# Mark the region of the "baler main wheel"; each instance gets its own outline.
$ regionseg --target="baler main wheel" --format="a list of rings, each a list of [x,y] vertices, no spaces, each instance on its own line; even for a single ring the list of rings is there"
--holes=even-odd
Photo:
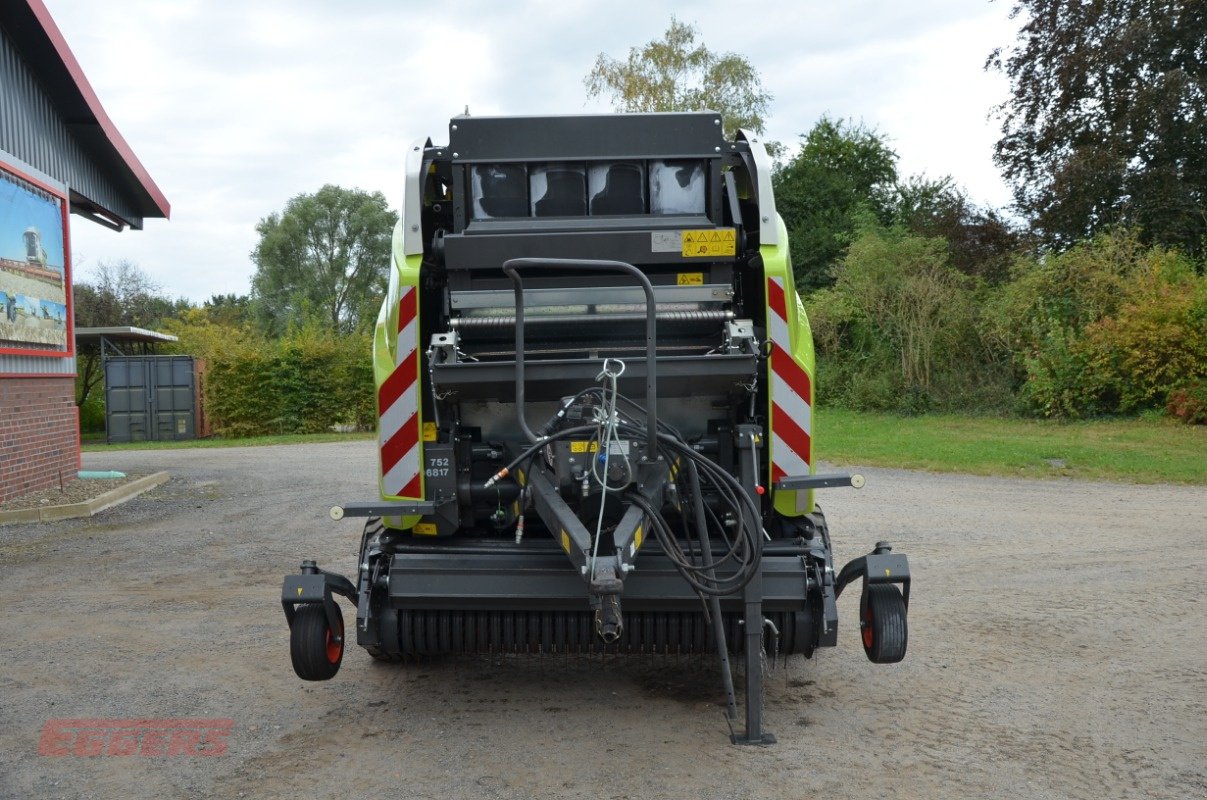
[[[860,618],[862,642],[868,659],[874,663],[897,663],[905,657],[907,644],[907,612],[902,593],[892,584],[874,584],[866,587],[860,603]]]
[[[344,646],[342,613],[337,610],[339,625],[338,631],[332,631],[324,606],[320,603],[309,603],[296,606],[291,628],[290,645],[292,663],[296,674],[304,680],[315,681],[328,680],[337,673],[342,662]]]

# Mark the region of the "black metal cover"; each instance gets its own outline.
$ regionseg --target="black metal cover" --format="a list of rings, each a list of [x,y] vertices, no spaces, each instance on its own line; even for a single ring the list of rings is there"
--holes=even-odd
[[[449,148],[455,162],[480,162],[586,160],[717,157],[725,146],[720,115],[714,112],[677,112],[673,113],[592,115],[484,117],[459,116],[450,121]]]

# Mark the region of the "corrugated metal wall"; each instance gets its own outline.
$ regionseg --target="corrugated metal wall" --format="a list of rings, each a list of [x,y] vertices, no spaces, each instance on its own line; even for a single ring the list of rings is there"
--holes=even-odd
[[[31,356],[0,354],[0,378],[7,374],[69,375],[76,375],[76,357],[59,357]]]
[[[60,119],[46,94],[21,59],[6,32],[0,30],[0,148],[57,180],[67,183],[72,190],[125,219],[136,227],[142,227],[142,219],[115,188],[111,179],[107,178],[88,157]]]

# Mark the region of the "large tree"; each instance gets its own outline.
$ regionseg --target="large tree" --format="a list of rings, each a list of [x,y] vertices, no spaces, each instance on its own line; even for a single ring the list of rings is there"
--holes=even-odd
[[[252,280],[252,296],[258,317],[270,334],[280,334],[291,323],[309,315],[317,315],[336,332],[353,332],[372,319],[386,289],[391,248],[391,235],[398,218],[381,193],[324,185],[317,193],[294,196],[281,213],[272,213],[256,226],[261,238],[251,257],[257,268]]]
[[[897,176],[897,156],[880,133],[861,124],[822,117],[802,140],[801,150],[775,173],[774,182],[777,208],[788,229],[795,274],[799,286],[805,290],[832,284],[831,266],[843,253],[862,217],[870,215],[879,223],[891,222],[893,189]]]
[[[949,176],[933,179],[923,176],[911,176],[896,183],[893,194],[893,218],[896,223],[923,237],[939,237],[946,241],[951,266],[966,274],[979,277],[991,284],[1001,283],[1009,278],[1010,265],[1023,244],[1023,237],[1018,229],[994,209],[977,206],[969,197],[966,191]]]
[[[999,108],[1003,135],[996,147],[996,161],[1014,187],[1015,200],[1050,246],[1060,248],[1116,224],[1138,226],[1145,241],[1178,246],[1202,254],[1207,234],[1207,4],[1201,0],[1016,0],[1011,15],[1024,20],[1014,47],[991,54],[986,67],[1003,71],[1011,82],[1011,98]]]
[[[762,86],[758,72],[747,59],[734,53],[715,53],[697,39],[697,29],[672,17],[670,25],[662,38],[631,48],[626,59],[619,60],[602,53],[598,55],[594,67],[584,80],[589,97],[608,96],[617,110],[629,112],[659,112],[712,110],[721,114],[725,131],[729,135],[739,127],[762,133],[772,97]]]

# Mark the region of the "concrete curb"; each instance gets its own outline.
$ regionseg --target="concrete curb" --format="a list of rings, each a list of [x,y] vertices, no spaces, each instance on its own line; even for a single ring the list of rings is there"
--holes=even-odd
[[[168,481],[170,477],[169,472],[158,472],[131,482],[86,501],[70,504],[4,511],[0,511],[0,525],[23,523],[45,522],[84,517],[88,517],[122,503]]]

